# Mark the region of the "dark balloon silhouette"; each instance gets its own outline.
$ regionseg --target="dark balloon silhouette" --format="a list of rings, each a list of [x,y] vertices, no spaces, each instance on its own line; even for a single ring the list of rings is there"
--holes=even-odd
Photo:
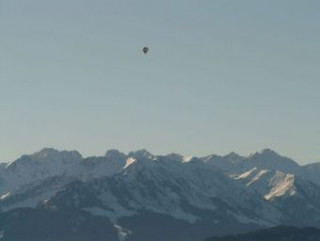
[[[144,47],[142,50],[144,54],[147,54],[149,52],[149,48],[148,47]]]

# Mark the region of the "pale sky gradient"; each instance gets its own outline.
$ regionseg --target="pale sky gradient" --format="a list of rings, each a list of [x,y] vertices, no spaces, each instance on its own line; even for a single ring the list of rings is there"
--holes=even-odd
[[[103,155],[107,149],[116,148],[125,152],[145,148],[157,155],[175,152],[187,155],[203,156],[211,153],[224,154],[233,151],[243,154],[268,147],[302,163],[320,160],[320,0],[268,0],[264,1],[248,0],[64,0],[0,0],[0,161],[10,161],[21,155],[35,152],[45,147],[80,151],[84,155]],[[140,50],[145,45],[150,46],[150,53],[145,57]]]

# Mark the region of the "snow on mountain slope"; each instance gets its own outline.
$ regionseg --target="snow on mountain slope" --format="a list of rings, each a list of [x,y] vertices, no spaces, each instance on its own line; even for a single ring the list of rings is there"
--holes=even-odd
[[[70,177],[64,176],[55,176],[53,177],[49,177],[43,180],[35,181],[26,185],[24,185],[20,188],[2,195],[0,199],[0,205],[1,211],[6,211],[11,210],[17,208],[29,207],[34,208],[39,204],[39,202],[45,201],[49,199],[54,196],[57,192],[61,190],[69,183],[76,179]]]
[[[233,177],[237,180],[239,180],[246,184],[249,187],[253,189],[259,193],[267,200],[271,200],[275,198],[287,195],[291,196],[295,194],[296,192],[294,184],[295,178],[293,174],[286,174],[279,171],[267,170],[262,170],[255,168]]]
[[[289,158],[283,157],[268,149],[245,157],[232,153],[225,156],[212,155],[202,158],[191,157],[187,158],[181,155],[172,153],[164,156],[156,156],[145,150],[131,152],[127,155],[116,150],[109,150],[105,156],[84,158],[77,152],[59,151],[48,148],[32,155],[23,156],[17,160],[0,168],[0,204],[3,211],[21,207],[35,207],[40,203],[52,203],[56,200],[68,200],[69,205],[74,201],[68,199],[68,193],[74,193],[79,197],[83,196],[81,192],[88,193],[94,198],[84,197],[85,205],[79,200],[76,206],[95,212],[100,211],[111,218],[116,219],[122,216],[134,215],[143,209],[172,216],[190,222],[195,222],[203,218],[203,210],[219,215],[229,215],[241,222],[250,222],[268,225],[279,223],[282,214],[273,203],[292,197],[302,199],[306,206],[317,208],[318,187],[309,182],[306,178],[300,178],[302,171],[311,169],[306,167],[301,167]]]
[[[60,152],[56,150],[47,148],[41,151],[29,156],[25,155],[13,162],[7,164],[5,168],[1,170],[0,176],[2,180],[0,188],[0,195],[4,193],[4,192],[13,191],[29,183],[42,180],[53,176],[66,174],[69,175],[76,171],[79,164],[82,159],[81,155],[75,151],[64,151]],[[68,171],[70,174],[67,174]]]
[[[278,223],[280,217],[275,209],[253,192],[249,190],[241,184],[219,173],[208,169],[204,163],[199,159],[195,159],[187,163],[179,162],[173,162],[169,159],[162,157],[154,159],[134,159],[130,157],[126,166],[121,172],[111,177],[103,177],[87,182],[79,182],[68,187],[66,191],[60,192],[51,199],[46,202],[46,205],[64,207],[67,203],[69,208],[79,208],[93,212],[100,210],[99,214],[103,213],[116,219],[121,218],[122,215],[127,216],[137,215],[142,210],[147,210],[156,213],[164,214],[193,223],[207,216],[215,217],[219,223],[219,216],[229,215],[241,223],[254,223],[266,225],[270,225]]]
[[[260,169],[273,170],[282,171],[280,172],[289,173],[293,173],[291,174],[297,173],[300,168],[300,166],[295,162],[291,159],[283,156],[281,156],[275,152],[269,149],[265,149],[261,152],[257,152],[247,157],[245,161],[243,163],[243,167],[246,168],[252,168],[256,167]]]
[[[97,177],[112,175],[120,171],[125,164],[127,156],[124,154],[116,150],[109,150],[104,157],[91,157],[83,159],[79,153],[75,151],[58,151],[50,148],[46,148],[32,155],[25,155],[13,162],[9,163],[2,169],[0,169],[0,196],[9,191],[14,192],[24,187],[29,184],[40,182],[48,178],[58,176],[74,177],[82,180],[86,180]]]
[[[119,172],[125,165],[128,157],[124,154],[116,150],[110,150],[102,157],[91,157],[84,159],[80,166],[80,171],[78,174],[78,178],[82,180],[87,180],[93,178],[97,178],[103,176],[109,176]]]
[[[5,233],[17,225],[23,229],[24,225],[20,219],[36,218],[39,223],[50,222],[41,218],[55,216],[55,226],[60,224],[59,218],[64,217],[64,213],[69,213],[71,221],[75,216],[86,219],[84,223],[90,222],[91,218],[100,223],[108,223],[120,239],[131,241],[150,240],[153,234],[162,235],[164,225],[168,234],[177,229],[179,234],[190,231],[190,233],[180,236],[163,236],[164,240],[176,241],[185,240],[191,241],[193,237],[205,238],[209,234],[224,234],[232,230],[236,232],[281,224],[314,226],[320,224],[320,188],[317,184],[318,164],[300,166],[289,158],[283,157],[268,149],[248,156],[240,156],[234,153],[223,156],[211,155],[203,158],[187,157],[174,153],[157,157],[144,149],[126,154],[111,149],[104,156],[83,158],[78,152],[59,151],[47,148],[35,154],[22,157],[12,163],[0,165],[0,216],[12,220],[12,227],[8,226]],[[141,229],[139,225],[154,230],[150,234],[145,228]],[[19,213],[23,216],[11,217],[11,213]],[[76,226],[71,225],[70,233]]]
[[[102,176],[112,175],[120,171],[124,167],[127,156],[120,152],[115,150],[108,151],[104,157],[92,157],[83,159],[78,152],[58,151],[50,148],[46,148],[35,154],[27,156],[23,156],[15,161],[8,164],[1,170],[0,177],[0,203],[2,210],[8,210],[20,207],[36,207],[39,202],[50,198],[66,185],[76,179],[84,180],[88,180]]]
[[[291,159],[286,157],[281,156],[275,152],[269,149],[265,149],[260,152],[256,152],[245,157],[233,153],[223,156],[211,155],[206,157],[200,158],[209,165],[224,172],[228,174],[240,174],[253,168],[256,168],[264,170],[276,170],[281,171],[285,173],[298,173],[301,167],[295,162]]]
[[[279,207],[288,217],[287,224],[294,225],[312,225],[320,221],[320,187],[309,180],[297,175],[271,170],[262,170],[254,168],[239,175],[233,176],[236,180],[243,182],[248,188],[256,191],[263,197],[275,206]]]

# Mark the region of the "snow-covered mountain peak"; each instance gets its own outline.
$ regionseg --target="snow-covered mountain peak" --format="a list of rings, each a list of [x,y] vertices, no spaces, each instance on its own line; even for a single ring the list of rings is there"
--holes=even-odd
[[[273,170],[278,170],[287,173],[295,173],[299,170],[300,166],[295,162],[291,159],[280,155],[273,151],[269,149],[264,149],[264,150],[251,155],[244,159],[244,166],[251,169],[251,168],[256,167],[260,169]]]
[[[133,151],[135,152],[130,152],[128,156],[131,157],[133,157],[137,159],[155,159],[155,156],[145,149],[140,149],[142,150]]]
[[[78,161],[82,159],[82,157],[80,153],[76,151],[61,151],[51,148],[44,148],[44,149],[31,155],[30,156],[35,159],[40,160],[61,160],[59,159],[70,160],[70,161],[74,160]]]
[[[10,212],[20,208],[28,207],[30,212],[53,210],[64,212],[66,208],[84,215],[92,215],[118,224],[133,231],[133,236],[137,229],[125,225],[131,223],[136,224],[140,220],[149,225],[149,222],[162,228],[166,225],[171,229],[183,225],[183,230],[187,230],[195,225],[198,234],[198,224],[211,225],[216,230],[225,229],[229,231],[230,227],[265,226],[280,224],[305,224],[305,219],[311,225],[320,223],[320,187],[309,180],[311,170],[315,177],[319,175],[319,164],[301,167],[289,158],[283,157],[271,150],[267,149],[247,157],[243,157],[233,152],[225,156],[213,155],[201,158],[194,157],[188,158],[174,153],[156,156],[145,150],[139,150],[126,155],[117,150],[110,150],[103,156],[83,158],[76,152],[69,152],[46,148],[35,154],[24,156],[10,166],[3,166],[0,170],[0,206],[2,212]]]
[[[50,148],[45,148],[40,151],[35,153],[31,155],[24,155],[14,161],[7,164],[6,168],[13,172],[17,171],[27,173],[27,172],[31,173],[32,172],[39,171],[39,168],[43,168],[50,172],[54,169],[63,169],[64,165],[68,165],[80,163],[83,159],[80,153],[76,151],[60,151]]]

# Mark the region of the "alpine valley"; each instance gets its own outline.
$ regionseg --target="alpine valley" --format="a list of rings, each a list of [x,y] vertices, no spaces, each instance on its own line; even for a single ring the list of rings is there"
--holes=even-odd
[[[301,166],[291,159],[280,155],[269,149],[246,156],[242,156],[232,153],[225,156],[212,155],[204,157],[185,157],[178,154],[171,154],[162,156],[154,155],[145,150],[141,150],[127,154],[114,150],[108,150],[105,156],[84,158],[76,151],[60,151],[48,148],[31,155],[25,155],[12,162],[0,164],[0,241],[203,241],[210,237],[244,233],[280,226],[311,227],[320,227],[320,163]]]

